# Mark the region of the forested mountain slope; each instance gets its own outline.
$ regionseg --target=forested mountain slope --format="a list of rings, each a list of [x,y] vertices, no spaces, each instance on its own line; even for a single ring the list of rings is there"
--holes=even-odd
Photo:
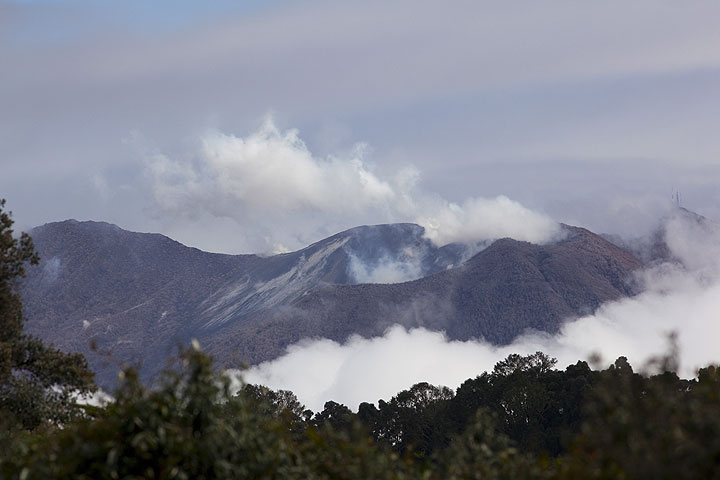
[[[256,363],[273,358],[298,339],[315,336],[342,340],[355,333],[367,336],[380,335],[390,325],[420,326],[445,331],[452,339],[484,338],[493,343],[507,343],[528,327],[554,333],[564,319],[591,311],[603,302],[633,293],[632,274],[642,263],[626,251],[584,229],[566,226],[567,236],[555,244],[540,246],[508,239],[499,240],[466,261],[469,249],[458,244],[437,248],[423,237],[423,228],[411,223],[358,227],[327,238],[297,252],[271,256],[214,254],[187,247],[162,235],[129,232],[107,223],[67,221],[40,226],[31,232],[42,261],[39,267],[32,268],[22,289],[28,330],[66,350],[85,352],[102,385],[112,384],[120,363],[129,362],[140,365],[144,377],[155,375],[176,345],[197,338],[223,364]],[[385,280],[399,283],[385,284],[359,282]],[[416,280],[397,282],[408,277]]]
[[[289,306],[255,315],[247,321],[231,324],[208,337],[210,351],[223,358],[232,351],[245,352],[245,361],[256,363],[277,356],[285,346],[306,337],[323,337],[341,341],[355,333],[365,336],[381,335],[386,328],[394,324],[445,331],[450,339],[483,338],[494,344],[508,343],[528,328],[555,333],[564,320],[591,312],[602,303],[635,293],[631,273],[643,265],[634,256],[585,229],[565,226],[568,236],[560,242],[543,246],[507,239],[499,240],[461,265],[414,281],[396,284],[321,285]]]

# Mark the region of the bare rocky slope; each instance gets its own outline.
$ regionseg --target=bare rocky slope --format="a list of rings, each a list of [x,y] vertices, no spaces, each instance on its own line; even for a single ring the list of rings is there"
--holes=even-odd
[[[129,232],[107,223],[67,221],[40,226],[31,232],[42,260],[40,266],[31,268],[23,289],[28,331],[64,349],[85,353],[102,386],[111,386],[121,363],[138,364],[145,379],[156,375],[176,346],[196,337],[223,365],[253,364],[277,357],[289,345],[305,337],[323,337],[341,341],[353,334],[368,336],[380,335],[390,325],[420,326],[445,332],[453,339],[483,338],[494,343],[507,343],[528,328],[555,333],[564,320],[591,311],[604,302],[633,294],[632,273],[643,264],[630,253],[585,229],[566,226],[567,237],[554,244],[543,246],[501,238],[467,260],[468,250],[460,244],[437,248],[423,237],[423,228],[409,223],[360,227],[335,235],[297,252],[272,256],[214,254],[187,247],[162,235]],[[358,283],[389,267],[416,280],[390,284]]]

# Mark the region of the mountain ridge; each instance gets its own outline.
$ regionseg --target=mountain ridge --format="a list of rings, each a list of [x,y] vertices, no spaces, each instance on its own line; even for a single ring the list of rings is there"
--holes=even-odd
[[[463,340],[482,338],[494,344],[507,344],[528,328],[555,333],[566,319],[590,313],[602,303],[637,293],[636,286],[625,276],[643,265],[633,256],[585,229],[566,227],[570,236],[556,245],[540,246],[510,239],[499,239],[459,267],[401,284],[325,285],[311,292],[290,309],[280,310],[270,317],[258,318],[248,326],[237,325],[228,332],[208,337],[209,350],[223,357],[231,344],[242,343],[241,351],[254,352],[253,343],[261,342],[278,356],[285,346],[303,338],[284,328],[291,321],[301,323],[304,335],[342,341],[351,335],[374,336],[382,335],[387,327],[398,323],[408,328],[419,327],[445,331],[450,339]],[[582,272],[591,266],[603,270],[603,263],[610,253],[617,257],[615,266],[610,262],[598,277],[607,280],[599,285],[583,277]],[[573,254],[574,264],[569,267],[561,257],[558,265],[548,265],[543,269],[539,260],[545,256],[545,262],[558,262],[557,256],[570,255],[565,248],[569,245],[583,254],[595,254],[595,259]],[[289,334],[289,338],[271,338],[266,331]],[[251,364],[268,359],[252,355],[245,359]],[[588,251],[588,247],[600,245],[600,251]],[[508,301],[508,297],[515,299],[524,297],[523,302]],[[492,284],[493,276],[502,279]],[[303,312],[313,312],[310,317]]]
[[[152,378],[176,346],[196,337],[222,364],[259,363],[281,354],[288,345],[306,337],[318,336],[341,341],[353,334],[379,336],[392,324],[443,330],[453,339],[484,338],[492,343],[507,343],[528,328],[553,332],[567,318],[591,311],[603,302],[635,293],[629,279],[642,263],[627,252],[583,228],[563,226],[567,237],[547,246],[501,238],[471,257],[472,250],[457,244],[437,248],[426,239],[422,227],[412,224],[390,224],[356,227],[323,239],[295,252],[271,256],[214,254],[188,247],[163,235],[130,232],[108,223],[67,221],[43,225],[31,231],[42,260],[40,267],[31,269],[22,291],[25,300],[28,331],[64,349],[85,352],[102,385],[113,383],[119,362],[139,363],[144,378]],[[409,281],[383,284],[357,282],[378,272],[418,277]],[[113,352],[110,357],[90,350],[91,341],[102,352]]]

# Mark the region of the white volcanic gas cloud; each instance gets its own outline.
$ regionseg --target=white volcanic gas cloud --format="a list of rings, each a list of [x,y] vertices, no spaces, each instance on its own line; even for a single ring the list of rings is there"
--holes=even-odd
[[[208,135],[203,142],[203,157],[214,185],[223,194],[235,200],[244,207],[269,211],[291,211],[318,210],[332,212],[353,212],[381,206],[394,200],[396,187],[379,179],[363,163],[361,149],[357,150],[354,155],[347,159],[329,158],[325,160],[315,159],[300,139],[296,130],[281,132],[268,119],[259,131],[245,139],[218,133]]]
[[[375,264],[369,265],[361,260],[355,255],[350,255],[349,273],[356,283],[398,283],[413,280],[422,277],[422,267],[420,263],[423,258],[410,258],[403,260],[397,260],[387,257],[383,258]]]
[[[361,224],[406,221],[416,222],[426,227],[428,239],[440,245],[452,242],[472,242],[509,236],[517,239],[540,243],[551,240],[558,231],[557,224],[542,214],[536,213],[505,197],[469,199],[459,205],[417,189],[418,172],[413,168],[405,168],[383,179],[364,159],[364,147],[358,146],[350,154],[340,157],[316,158],[294,130],[282,132],[268,119],[258,131],[245,138],[214,132],[204,136],[198,154],[192,159],[176,159],[159,153],[147,159],[147,171],[152,182],[154,199],[163,211],[195,216],[202,215],[233,219],[251,235],[262,232],[261,238],[245,240],[250,246],[263,249],[284,247],[297,248],[331,233]]]
[[[439,246],[454,242],[469,243],[490,239],[509,237],[518,240],[539,243],[549,240],[558,234],[557,224],[545,216],[539,214],[504,196],[499,196],[493,199],[479,198],[472,198],[465,201],[462,205],[441,201],[427,210],[431,215],[424,215],[420,212],[415,221],[426,228],[426,236]]]
[[[708,277],[714,279],[720,276],[720,225],[703,219],[696,219],[677,213],[671,216],[665,224],[665,240],[673,254],[689,269],[700,274],[704,277]]]
[[[321,410],[325,401],[332,399],[354,408],[362,401],[376,402],[380,398],[386,398],[422,380],[455,388],[463,380],[492,369],[495,363],[511,353],[527,354],[540,350],[558,358],[560,368],[598,353],[608,363],[624,354],[637,369],[654,356],[667,352],[667,334],[677,332],[681,358],[681,375],[692,377],[698,367],[720,360],[717,340],[720,336],[720,231],[715,225],[699,223],[684,215],[676,215],[666,222],[666,241],[675,256],[684,262],[684,266],[671,263],[661,264],[643,273],[645,292],[635,297],[606,304],[593,315],[568,322],[557,336],[529,332],[509,346],[496,347],[481,341],[459,342],[447,340],[442,333],[419,329],[407,331],[398,326],[392,327],[382,338],[366,339],[355,337],[342,345],[328,340],[305,341],[290,347],[286,355],[245,372],[245,381],[291,390],[312,410]]]
[[[251,209],[267,214],[275,212],[301,212],[314,210],[351,213],[373,207],[379,207],[395,198],[394,186],[377,178],[363,163],[361,149],[357,149],[352,157],[345,159],[329,158],[325,160],[315,159],[298,136],[297,130],[281,132],[268,119],[259,130],[245,139],[216,132],[208,134],[203,138],[199,158],[194,162],[180,162],[161,155],[154,156],[148,164],[155,181],[155,196],[161,206],[169,209],[184,208],[193,205],[219,215],[233,215],[229,208]]]

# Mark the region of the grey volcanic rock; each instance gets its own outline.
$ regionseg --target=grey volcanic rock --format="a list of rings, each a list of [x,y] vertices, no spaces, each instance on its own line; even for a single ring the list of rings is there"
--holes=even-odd
[[[423,228],[412,224],[365,226],[342,232],[296,252],[273,256],[212,254],[184,246],[162,235],[133,233],[105,223],[68,221],[38,227],[31,232],[42,260],[40,266],[31,269],[23,288],[28,331],[66,350],[85,353],[102,386],[112,385],[120,365],[129,362],[140,366],[143,378],[150,378],[160,370],[176,347],[196,337],[222,364],[256,363],[274,358],[290,344],[308,336],[343,340],[353,334],[380,336],[392,323],[446,331],[454,339],[484,338],[492,343],[507,343],[528,328],[555,332],[565,319],[594,310],[600,303],[634,293],[630,279],[641,263],[629,253],[586,230],[567,226],[567,238],[555,244],[542,246],[506,239],[498,240],[468,260],[469,249],[458,244],[437,248],[423,237]],[[357,282],[381,278],[398,283],[385,284]],[[399,282],[402,277],[415,280]]]

